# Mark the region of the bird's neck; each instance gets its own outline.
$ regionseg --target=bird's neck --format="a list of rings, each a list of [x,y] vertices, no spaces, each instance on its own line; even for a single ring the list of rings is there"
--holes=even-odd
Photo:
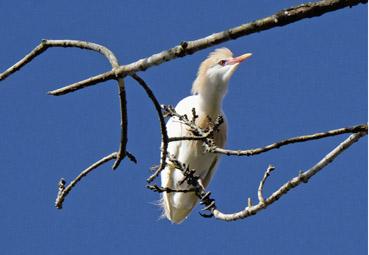
[[[199,101],[200,110],[208,115],[213,118],[217,117],[221,112],[222,110],[222,104],[224,96],[226,92],[227,86],[228,84],[221,82],[218,80],[215,81],[207,80],[205,86],[202,86],[202,88],[199,92],[198,94],[200,102]]]

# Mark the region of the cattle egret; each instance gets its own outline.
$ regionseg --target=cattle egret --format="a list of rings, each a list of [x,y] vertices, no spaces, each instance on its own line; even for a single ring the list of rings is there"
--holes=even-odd
[[[208,58],[201,63],[195,80],[192,87],[192,95],[181,100],[175,108],[176,112],[182,115],[192,116],[192,109],[195,108],[196,113],[199,117],[196,120],[196,125],[202,128],[206,128],[209,123],[209,119],[214,120],[221,114],[224,119],[224,123],[219,127],[219,131],[215,133],[214,138],[216,146],[223,147],[225,143],[227,134],[227,123],[222,108],[222,102],[227,90],[229,80],[241,62],[253,55],[249,53],[234,58],[231,51],[226,48],[220,48],[209,54]],[[202,141],[191,141],[185,140],[181,141],[171,142],[168,147],[168,155],[173,155],[179,161],[187,165],[191,169],[195,169],[204,187],[206,188],[214,174],[218,159],[218,155],[204,152]],[[163,208],[163,216],[173,223],[181,223],[187,216],[196,204],[198,200],[194,192],[182,193],[184,192],[163,192],[161,204]],[[184,183],[180,185],[179,182],[184,177],[181,171],[177,169],[169,162],[161,174],[161,183],[164,188],[179,189],[187,189],[191,188],[188,184]],[[180,122],[175,116],[169,119],[167,126],[168,137],[176,137],[189,136],[193,135],[186,125]]]

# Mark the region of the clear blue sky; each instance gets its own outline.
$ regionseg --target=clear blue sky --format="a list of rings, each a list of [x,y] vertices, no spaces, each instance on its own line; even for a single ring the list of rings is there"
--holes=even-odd
[[[160,142],[159,127],[155,113],[144,93],[132,80],[127,79],[129,119],[129,150],[137,156],[139,164],[135,165],[125,160],[115,173],[106,165],[92,173],[71,192],[61,211],[54,208],[58,180],[63,176],[68,182],[91,163],[117,149],[119,140],[119,110],[116,84],[112,81],[62,97],[46,96],[47,91],[88,77],[110,69],[107,61],[98,54],[76,49],[51,49],[22,70],[0,83],[0,181],[0,244],[2,254],[146,254],[150,253],[197,254],[367,254],[367,138],[361,140],[305,185],[297,188],[266,210],[246,220],[228,223],[199,217],[197,207],[182,225],[174,225],[165,220],[159,220],[160,210],[153,205],[160,196],[144,188],[149,166],[158,163]],[[362,5],[260,33],[222,44],[237,54],[252,52],[253,57],[242,65],[232,79],[224,105],[229,121],[229,148],[253,148],[289,137],[354,125],[367,122],[367,6]],[[27,53],[43,39],[80,39],[103,44],[112,49],[124,64],[177,45],[180,41],[194,39],[271,14],[283,8],[302,3],[298,1],[260,1],[177,1],[68,1],[1,1],[0,6],[0,70],[5,69]],[[249,195],[256,201],[257,186],[267,165],[272,162],[277,169],[266,185],[265,192],[269,194],[302,169],[308,169],[347,136],[291,146],[250,158],[223,158],[210,188],[221,210],[231,212],[244,208]],[[212,49],[207,50],[153,68],[140,75],[150,84],[162,104],[174,104],[190,93],[190,88],[199,64]]]

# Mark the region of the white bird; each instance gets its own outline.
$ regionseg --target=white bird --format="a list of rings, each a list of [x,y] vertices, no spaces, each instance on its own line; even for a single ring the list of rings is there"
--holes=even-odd
[[[193,83],[192,90],[193,95],[185,98],[180,101],[175,108],[176,112],[182,115],[192,116],[192,109],[195,108],[196,113],[199,117],[196,120],[196,125],[202,128],[206,128],[209,123],[208,115],[213,121],[221,114],[224,119],[224,123],[219,127],[219,131],[215,134],[214,139],[216,146],[220,147],[224,147],[227,134],[227,125],[225,116],[222,110],[222,102],[227,90],[229,80],[241,62],[253,55],[249,53],[234,58],[231,51],[226,48],[220,48],[209,54],[208,58],[202,62],[197,73],[197,77]],[[202,145],[202,141],[183,141],[171,142],[168,147],[168,155],[173,155],[179,161],[187,165],[191,169],[195,169],[205,188],[207,187],[214,174],[219,155],[212,153],[205,153]],[[194,192],[185,193],[177,192],[164,192],[162,196],[161,206],[163,207],[163,216],[173,223],[181,223],[187,216],[196,204],[198,200]],[[184,177],[181,171],[173,166],[169,162],[161,174],[161,184],[163,188],[180,189],[186,189],[191,188],[185,183],[179,185],[179,181]],[[179,137],[192,135],[187,126],[180,122],[177,117],[171,117],[166,126],[169,137]]]

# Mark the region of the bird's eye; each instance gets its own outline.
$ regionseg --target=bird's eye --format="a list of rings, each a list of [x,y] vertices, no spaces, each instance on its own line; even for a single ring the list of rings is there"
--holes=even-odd
[[[224,66],[226,64],[226,60],[220,60],[218,63],[219,65]]]

